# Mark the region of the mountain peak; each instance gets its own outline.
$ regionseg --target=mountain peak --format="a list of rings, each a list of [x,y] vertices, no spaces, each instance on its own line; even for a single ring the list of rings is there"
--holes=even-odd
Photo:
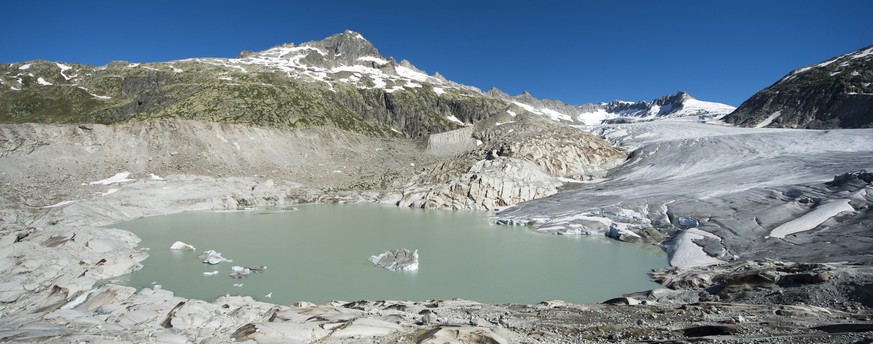
[[[529,91],[525,90],[522,93],[515,97],[514,98],[520,101],[525,102],[533,102],[537,101],[537,98],[532,95]]]
[[[345,57],[352,61],[356,60],[357,58],[369,56],[372,57],[381,57],[377,49],[373,46],[371,42],[367,40],[360,34],[351,30],[347,30],[342,33],[332,35],[322,40],[303,43],[302,46],[308,46],[322,49],[331,54],[341,57]]]
[[[486,95],[496,98],[501,99],[507,100],[512,98],[511,96],[496,87],[491,87],[487,92],[486,90]]]

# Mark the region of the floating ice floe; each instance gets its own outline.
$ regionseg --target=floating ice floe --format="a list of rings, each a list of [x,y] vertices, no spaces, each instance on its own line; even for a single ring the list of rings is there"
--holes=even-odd
[[[237,266],[233,266],[232,268],[231,266],[231,271],[230,276],[234,278],[243,278],[247,277],[252,273],[250,269],[245,267]]]
[[[232,266],[230,276],[234,278],[243,278],[247,277],[252,273],[260,273],[266,270],[268,268],[265,266],[256,267],[252,267]]]
[[[207,250],[200,254],[197,258],[202,260],[205,263],[209,264],[214,265],[218,264],[222,262],[231,262],[233,261],[222,257],[221,253],[214,250]]]
[[[239,287],[237,288],[242,287],[245,285],[241,283],[237,284],[233,284],[234,287]]]
[[[393,249],[378,255],[370,256],[369,261],[375,265],[391,271],[411,271],[418,270],[419,266],[419,258],[417,250],[413,251],[406,249]]]
[[[189,244],[180,241],[176,241],[171,245],[170,249],[173,250],[183,250],[194,251],[195,247]]]
[[[205,276],[213,276],[218,274],[220,272],[216,270],[215,271],[207,272],[205,272],[201,273]]]

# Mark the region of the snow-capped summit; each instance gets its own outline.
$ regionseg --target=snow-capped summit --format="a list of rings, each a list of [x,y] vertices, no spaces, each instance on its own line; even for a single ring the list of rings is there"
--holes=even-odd
[[[375,88],[393,92],[405,88],[419,88],[423,82],[435,85],[460,87],[460,85],[448,82],[441,76],[428,74],[405,60],[398,63],[394,58],[384,56],[361,34],[347,29],[345,32],[333,35],[318,41],[311,41],[299,44],[287,43],[259,52],[244,51],[235,59],[203,59],[201,61],[236,66],[245,70],[262,67],[287,73],[288,76],[296,79],[323,82],[329,84],[337,82],[353,85],[358,88]]]
[[[614,100],[610,102],[592,103],[573,106],[556,100],[544,99],[538,99],[526,91],[515,97],[509,95],[493,87],[485,94],[492,97],[509,101],[526,111],[550,117],[555,120],[570,124],[585,125],[595,125],[605,121],[612,120],[631,121],[694,116],[706,119],[719,118],[733,111],[734,107],[726,104],[697,100],[685,92],[680,91],[673,95],[661,97],[648,102],[644,101],[631,102],[619,100]]]

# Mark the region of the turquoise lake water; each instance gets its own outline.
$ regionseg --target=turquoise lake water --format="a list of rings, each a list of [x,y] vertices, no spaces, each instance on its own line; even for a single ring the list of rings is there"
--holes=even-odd
[[[488,213],[412,209],[371,205],[305,205],[291,211],[196,212],[145,218],[110,226],[131,231],[142,239],[140,246],[150,248],[149,256],[141,270],[120,278],[121,283],[140,288],[158,285],[180,296],[208,300],[228,294],[251,296],[259,300],[282,304],[305,301],[321,304],[334,300],[417,300],[461,298],[486,303],[535,303],[546,300],[558,299],[578,303],[597,303],[624,293],[658,288],[647,276],[649,269],[667,266],[666,255],[656,246],[620,242],[600,237],[570,237],[536,233],[527,228],[489,224]],[[412,272],[393,272],[371,265],[368,257],[396,248],[419,250],[420,269]],[[210,249],[218,251],[234,262],[208,266],[196,258],[199,253]],[[267,266],[267,271],[243,279],[228,276],[233,265],[244,266]],[[196,246],[196,251],[178,251],[168,249],[177,240]],[[202,272],[219,272],[208,277]]]

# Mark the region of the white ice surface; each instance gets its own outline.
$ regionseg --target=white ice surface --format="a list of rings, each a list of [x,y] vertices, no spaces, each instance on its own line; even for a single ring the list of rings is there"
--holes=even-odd
[[[819,226],[824,222],[842,212],[853,212],[854,208],[849,203],[849,199],[837,199],[824,204],[819,205],[814,209],[807,213],[795,219],[785,223],[775,228],[770,232],[769,236],[775,238],[783,238],[788,235],[811,230]]]
[[[710,233],[694,228],[690,228],[680,232],[668,243],[664,245],[669,257],[669,265],[679,267],[696,267],[713,265],[725,262],[706,254],[701,246],[697,245],[694,240],[703,239],[707,237],[720,240],[720,238]]]
[[[658,121],[599,126],[592,129],[597,134],[608,138],[633,154],[621,167],[612,171],[608,180],[591,184],[581,184],[544,199],[523,203],[496,213],[496,220],[507,223],[536,223],[535,227],[550,227],[568,231],[579,230],[573,227],[586,219],[572,220],[572,216],[583,214],[592,216],[614,207],[627,209],[632,207],[669,208],[670,204],[679,201],[716,199],[747,191],[782,187],[788,185],[820,185],[835,175],[851,171],[873,168],[873,129],[831,130],[805,130],[758,128],[742,128],[668,119]],[[614,219],[621,219],[625,215],[609,215]]]

